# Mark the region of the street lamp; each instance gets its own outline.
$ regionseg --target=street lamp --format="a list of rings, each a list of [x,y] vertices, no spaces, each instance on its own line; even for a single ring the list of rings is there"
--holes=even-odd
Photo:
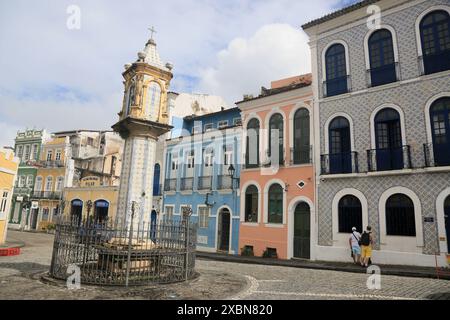
[[[234,187],[234,180],[236,180],[239,185],[240,178],[236,177],[235,178],[235,174],[236,170],[232,164],[231,163],[228,169],[228,172],[230,177],[232,180],[232,187]]]

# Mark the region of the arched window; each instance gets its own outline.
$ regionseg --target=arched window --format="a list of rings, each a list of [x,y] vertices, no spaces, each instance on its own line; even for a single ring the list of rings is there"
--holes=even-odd
[[[284,161],[284,123],[282,115],[278,113],[275,114],[270,117],[269,127],[270,131],[269,132],[269,156],[275,159],[278,155],[278,163],[283,165]],[[273,150],[274,151],[279,153],[276,155],[272,154]],[[277,138],[276,131],[278,131],[278,136]],[[272,164],[274,164],[273,162],[272,160]]]
[[[150,86],[148,87],[147,98],[147,115],[149,119],[153,121],[157,121],[160,109],[161,93],[161,88],[159,84],[155,82],[151,82]]]
[[[352,228],[356,227],[357,231],[362,232],[363,228],[362,221],[362,206],[360,200],[356,196],[350,195],[346,195],[340,199],[338,207],[338,219],[339,233],[352,233]]]
[[[247,126],[246,155],[246,167],[249,168],[255,167],[259,167],[260,159],[259,155],[260,133],[260,125],[259,120],[254,118],[249,121]]]
[[[258,210],[259,206],[258,199],[258,190],[256,186],[252,185],[251,185],[246,189],[245,196],[245,222],[258,222]]]
[[[297,110],[294,116],[294,121],[293,125],[294,129],[294,140],[293,163],[296,164],[303,164],[310,163],[310,119],[309,112],[306,108],[302,108]]]
[[[446,97],[438,100],[433,103],[430,109],[430,114],[433,142],[434,162],[436,166],[446,166],[450,165],[450,97]]]
[[[382,29],[373,33],[370,37],[368,41],[370,64],[371,86],[376,86],[394,82],[397,81],[395,60],[392,35],[390,31],[386,29]]]
[[[269,189],[268,198],[268,223],[282,224],[283,220],[283,189],[281,185],[277,184],[273,184]]]
[[[46,181],[45,187],[45,191],[49,192],[52,191],[53,187],[53,177],[51,176],[47,176]]]
[[[62,191],[64,183],[64,177],[61,176],[57,178],[55,191],[59,192]]]
[[[375,118],[376,157],[377,165],[377,171],[393,170],[404,169],[403,153],[402,138],[400,116],[397,110],[390,108],[385,108],[378,112]]]
[[[349,92],[348,91],[347,77],[346,58],[345,47],[341,44],[333,44],[327,51],[325,55],[326,71],[326,92],[325,96],[333,96]]]
[[[351,173],[352,171],[351,137],[350,136],[350,125],[348,120],[344,117],[337,117],[330,123],[329,128],[329,170],[331,174],[344,173]]]
[[[430,74],[447,70],[450,70],[450,17],[449,13],[443,10],[438,10],[430,13],[423,18],[420,24],[420,31],[422,46],[423,61],[425,74]]]
[[[40,176],[36,177],[36,178],[34,191],[38,192],[42,191],[43,178]]]
[[[414,209],[414,205],[411,199],[407,196],[403,194],[395,194],[388,198],[386,205],[386,234],[393,236],[416,236],[415,213]]]
[[[128,93],[127,104],[127,108],[126,115],[130,115],[131,109],[131,105],[132,107],[135,103],[135,86],[134,84],[129,88]]]
[[[161,195],[160,178],[160,166],[157,162],[154,167],[154,171],[153,186],[153,196],[159,196]]]
[[[95,222],[99,223],[103,223],[107,221],[108,217],[109,206],[109,202],[105,200],[96,200],[94,206],[94,218]]]

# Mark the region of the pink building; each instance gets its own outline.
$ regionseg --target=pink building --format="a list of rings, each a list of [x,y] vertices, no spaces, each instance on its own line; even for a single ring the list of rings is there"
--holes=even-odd
[[[289,259],[294,257],[309,259],[313,258],[315,243],[315,216],[314,195],[315,191],[312,142],[314,142],[311,74],[272,82],[271,89],[262,88],[261,95],[255,98],[247,97],[237,104],[242,112],[243,126],[243,134],[242,147],[244,152],[242,161],[243,167],[241,174],[241,208],[239,246],[242,254],[253,254],[257,256],[276,256],[281,259]]]

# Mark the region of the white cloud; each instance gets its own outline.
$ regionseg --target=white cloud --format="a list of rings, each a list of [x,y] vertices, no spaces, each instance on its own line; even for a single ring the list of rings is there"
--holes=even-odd
[[[172,91],[191,91],[221,95],[231,103],[240,98],[243,93],[257,92],[259,87],[275,79],[298,74],[308,71],[306,39],[300,30],[301,24],[329,12],[339,4],[341,0],[321,0],[312,2],[308,0],[239,0],[221,1],[199,0],[139,0],[121,1],[99,0],[94,1],[80,0],[75,1],[81,8],[81,31],[71,31],[66,28],[67,6],[74,4],[71,0],[54,1],[50,0],[26,0],[0,1],[0,69],[5,76],[0,77],[0,145],[13,145],[17,128],[22,130],[27,127],[46,128],[50,131],[80,128],[109,128],[117,119],[117,113],[121,108],[123,87],[121,74],[125,63],[135,61],[137,52],[142,50],[149,35],[147,28],[153,25],[157,28],[156,40],[162,60],[175,63]]]
[[[236,102],[244,94],[250,93],[257,94],[261,86],[269,86],[271,81],[310,72],[310,51],[307,41],[307,36],[301,31],[286,24],[271,24],[260,28],[250,39],[238,38],[234,39],[225,50],[219,51],[217,65],[203,70],[199,87],[204,91],[223,96],[229,101]]]

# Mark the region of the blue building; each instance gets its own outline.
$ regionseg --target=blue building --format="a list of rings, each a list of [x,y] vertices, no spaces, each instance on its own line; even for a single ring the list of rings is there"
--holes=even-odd
[[[237,107],[199,116],[188,116],[183,119],[182,133],[166,142],[163,202],[164,217],[181,218],[186,206],[192,210],[192,221],[198,223],[198,232],[197,244],[198,250],[214,252],[219,251],[234,254],[238,254],[240,212],[239,183],[240,170],[241,140],[242,129],[240,111]]]

